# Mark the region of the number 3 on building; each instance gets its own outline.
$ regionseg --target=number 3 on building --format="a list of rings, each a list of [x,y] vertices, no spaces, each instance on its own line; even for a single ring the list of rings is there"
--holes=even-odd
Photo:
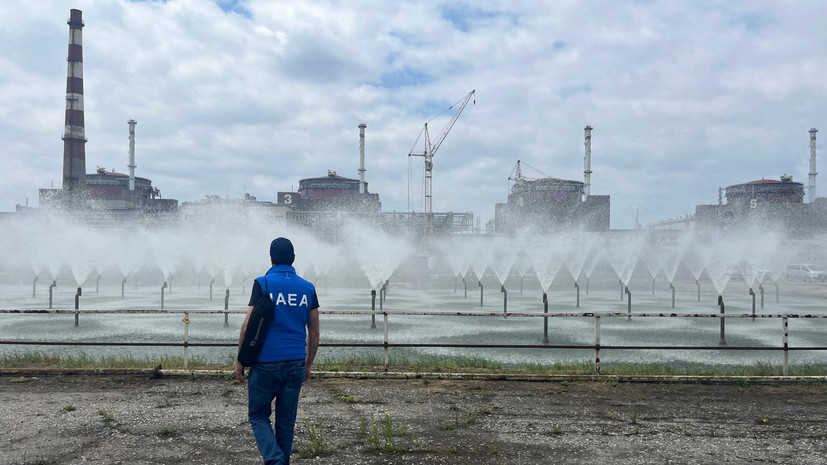
[[[757,199],[753,198],[749,200],[751,201],[750,202],[749,205],[751,209],[753,209],[757,208]]]
[[[285,194],[283,198],[283,203],[286,204],[292,204],[292,194]]]

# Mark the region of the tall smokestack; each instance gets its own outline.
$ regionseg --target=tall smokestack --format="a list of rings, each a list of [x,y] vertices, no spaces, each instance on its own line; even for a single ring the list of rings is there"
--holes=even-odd
[[[814,203],[816,196],[816,174],[817,176],[816,167],[816,133],[819,131],[815,128],[811,128],[809,131],[810,137],[810,161],[809,184],[809,190],[808,195],[810,204]]]
[[[63,171],[63,190],[84,189],[86,184],[85,171],[85,144],[87,140],[85,136],[83,78],[82,39],[82,30],[84,26],[81,10],[71,9],[69,18],[67,22],[69,26],[68,63],[66,93],[65,130],[62,138],[64,142]]]
[[[362,123],[357,126],[360,130],[360,139],[359,143],[360,157],[359,180],[359,190],[360,194],[364,194],[366,192],[365,183],[365,132],[366,124]]]
[[[584,128],[585,134],[585,139],[584,146],[585,144],[584,167],[584,201],[587,200],[590,194],[590,177],[592,173],[591,168],[591,132],[593,128],[588,125]]]
[[[135,125],[138,123],[132,119],[128,121],[129,129],[129,165],[128,163],[129,171],[129,190],[132,191],[135,189],[135,167],[136,169],[135,160]]]

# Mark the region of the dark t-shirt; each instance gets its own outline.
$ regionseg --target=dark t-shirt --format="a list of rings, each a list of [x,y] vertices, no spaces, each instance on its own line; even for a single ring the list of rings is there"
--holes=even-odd
[[[257,301],[262,295],[262,291],[260,286],[258,280],[254,280],[252,289],[251,296],[248,306],[254,306]],[[319,301],[316,293],[314,289],[313,297],[313,301],[310,305],[310,309],[315,309],[320,307]]]

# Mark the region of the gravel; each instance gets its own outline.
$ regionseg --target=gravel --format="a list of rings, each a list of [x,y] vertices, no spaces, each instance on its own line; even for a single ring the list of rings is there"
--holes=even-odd
[[[532,382],[524,381],[314,378],[302,391],[293,463],[328,464],[373,464],[704,463],[827,463],[827,383],[672,384],[580,381]],[[146,375],[0,375],[0,464],[70,464],[93,463],[118,464],[248,464],[261,463],[246,417],[246,388],[227,378],[171,377],[152,379]]]

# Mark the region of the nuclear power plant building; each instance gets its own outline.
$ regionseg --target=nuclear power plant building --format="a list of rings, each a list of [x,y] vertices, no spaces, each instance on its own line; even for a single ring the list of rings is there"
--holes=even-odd
[[[177,212],[178,202],[173,199],[162,199],[160,191],[149,179],[135,176],[135,128],[137,121],[129,120],[129,174],[115,172],[100,167],[93,173],[86,173],[86,145],[87,141],[85,129],[83,67],[82,30],[85,25],[80,10],[72,9],[67,23],[69,27],[69,39],[67,61],[66,97],[63,158],[63,185],[61,189],[39,189],[40,207],[76,213],[80,218],[109,219],[142,218],[159,214]]]

